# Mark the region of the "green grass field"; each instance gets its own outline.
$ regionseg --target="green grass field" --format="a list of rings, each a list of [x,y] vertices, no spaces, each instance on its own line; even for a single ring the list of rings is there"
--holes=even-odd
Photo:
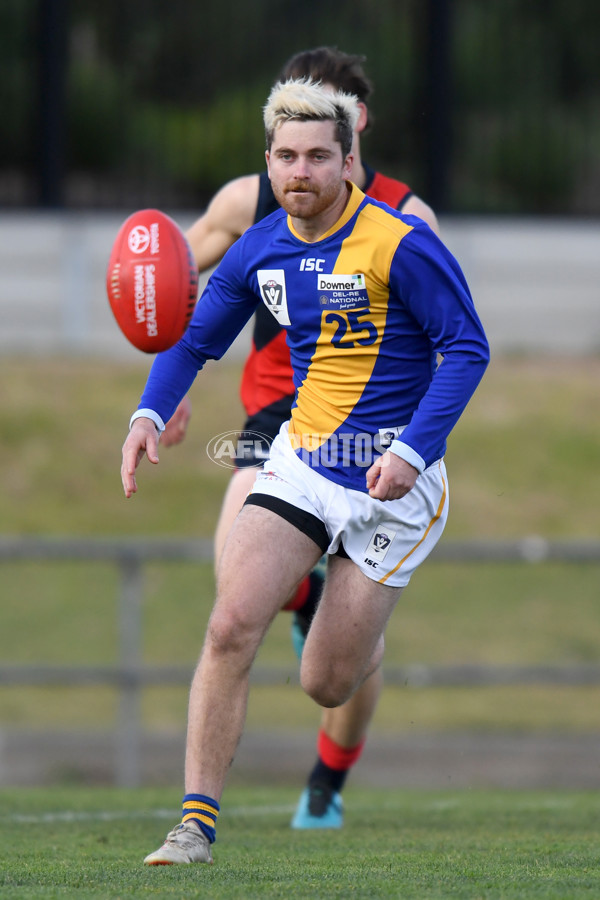
[[[163,791],[74,790],[4,791],[0,797],[0,894],[3,899],[36,900],[43,898],[207,897],[216,900],[263,898],[398,898],[402,900],[447,900],[453,898],[484,900],[569,900],[600,897],[600,797],[597,793],[480,791],[416,792],[346,790],[346,824],[341,832],[294,832],[288,827],[295,796],[288,790],[265,787],[261,789],[231,789],[224,798],[212,866],[144,868],[142,858],[157,846],[178,817],[175,797]]]

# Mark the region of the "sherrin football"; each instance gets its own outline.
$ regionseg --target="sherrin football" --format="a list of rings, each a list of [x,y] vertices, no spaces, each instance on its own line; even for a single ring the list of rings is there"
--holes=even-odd
[[[157,353],[172,347],[185,332],[196,303],[198,287],[198,271],[188,242],[176,223],[167,215],[156,209],[144,209],[134,213],[123,223],[114,242],[107,270],[106,283],[108,297],[113,313],[122,332],[135,347],[147,353]]]

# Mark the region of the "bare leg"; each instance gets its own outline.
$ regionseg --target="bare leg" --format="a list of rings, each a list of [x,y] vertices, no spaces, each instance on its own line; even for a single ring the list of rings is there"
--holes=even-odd
[[[388,620],[401,593],[401,589],[381,585],[369,579],[349,560],[338,557],[331,557],[324,592],[308,634],[301,661],[301,682],[305,690],[316,702],[325,707],[336,707],[346,703],[354,693],[379,667],[383,654],[383,636]]]
[[[217,570],[220,558],[228,536],[234,522],[254,484],[258,473],[260,469],[256,467],[246,467],[235,471],[231,478],[223,500],[215,533],[214,550],[215,570]],[[301,591],[302,585],[296,585],[285,603],[291,600],[301,603],[305,602],[305,595],[295,593]],[[304,583],[304,589],[308,595],[307,578]],[[287,605],[281,608],[288,609]]]
[[[216,526],[214,543],[215,547],[214,557],[216,571],[228,535],[238,514],[241,510],[247,496],[253,486],[260,468],[248,467],[234,471],[224,496],[218,521]]]
[[[385,588],[366,578],[352,562],[335,557],[330,560],[325,590],[307,638],[302,659],[302,684],[315,700],[324,706],[317,745],[318,753],[317,760],[309,775],[308,786],[302,793],[291,823],[292,828],[340,828],[343,823],[343,804],[340,796],[348,771],[359,759],[370,721],[374,712],[382,683],[381,660],[383,652],[383,634],[390,614],[400,594],[400,589]],[[307,655],[314,651],[319,656],[328,643],[331,649],[326,669],[318,671],[315,659],[310,660]]]
[[[335,708],[323,709],[321,717],[321,730],[333,741],[340,746],[346,748],[353,748],[359,745],[365,738],[377,704],[383,685],[383,673],[379,666],[363,683],[349,700],[341,706]]]
[[[343,748],[354,748],[365,739],[371,721],[383,686],[383,677],[380,667],[365,681],[348,701],[339,707],[331,709],[323,709],[321,719],[321,729],[330,739]],[[234,521],[255,481],[259,469],[249,467],[235,471],[231,479],[224,498],[215,535],[215,560],[219,561],[228,534],[232,527]]]
[[[321,554],[316,544],[300,531],[272,512],[255,506],[245,506],[231,530],[219,564],[217,598],[208,626],[203,649],[191,686],[188,716],[188,730],[186,750],[186,793],[200,793],[219,799],[244,726],[250,669],[259,646],[272,620],[298,582],[314,565]]]

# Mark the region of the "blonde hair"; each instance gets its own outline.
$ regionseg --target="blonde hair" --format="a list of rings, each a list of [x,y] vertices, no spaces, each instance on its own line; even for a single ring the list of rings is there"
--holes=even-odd
[[[336,140],[341,144],[343,156],[346,157],[351,151],[353,136],[360,112],[356,96],[340,91],[334,91],[309,78],[298,78],[276,83],[272,89],[263,110],[267,147],[271,148],[275,131],[285,122],[292,120],[307,121],[334,121]]]

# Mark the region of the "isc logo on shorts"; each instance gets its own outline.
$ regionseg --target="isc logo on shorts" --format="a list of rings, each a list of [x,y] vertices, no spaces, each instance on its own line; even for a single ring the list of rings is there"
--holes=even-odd
[[[366,555],[364,562],[368,565],[374,568],[378,567],[379,563],[383,561],[397,533],[389,528],[382,528],[375,531],[372,535],[366,550]]]

